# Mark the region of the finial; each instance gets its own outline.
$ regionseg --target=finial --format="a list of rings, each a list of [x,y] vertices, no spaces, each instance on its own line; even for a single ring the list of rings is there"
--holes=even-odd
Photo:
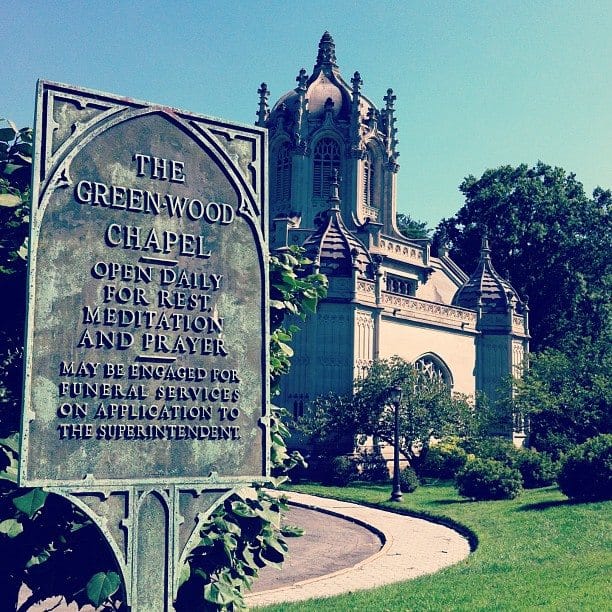
[[[360,74],[357,70],[353,76],[351,80],[352,88],[352,92],[355,96],[355,94],[359,94],[360,89],[363,84],[363,82]]]
[[[261,85],[257,92],[260,96],[259,101],[259,107],[257,113],[258,118],[256,124],[258,126],[264,126],[266,121],[269,116],[269,109],[267,101],[270,94],[266,83],[261,83]]]
[[[397,132],[397,128],[395,127],[396,119],[394,115],[395,111],[394,105],[396,98],[391,88],[388,88],[386,96],[384,96],[385,108],[382,112],[383,118],[383,130],[385,131],[387,140],[387,151],[392,165],[396,165],[395,161],[399,155],[397,148],[399,142],[396,137]]]
[[[391,88],[387,89],[387,94],[388,95],[384,96],[383,100],[386,104],[386,109],[388,112],[394,110],[394,103],[396,99],[396,95],[394,95],[393,91]]]
[[[306,85],[308,78],[308,76],[305,69],[303,67],[299,72],[298,76],[296,78],[297,83],[298,81],[298,85],[297,89],[300,91],[306,91]]]
[[[486,227],[483,227],[482,233],[481,248],[481,258],[486,260],[490,260],[490,256],[491,250],[489,246],[488,237],[488,232]]]
[[[338,170],[337,168],[333,168],[331,173],[330,190],[329,202],[331,206],[329,207],[333,210],[339,209],[339,204],[340,200],[339,193]]]
[[[319,42],[318,52],[315,69],[325,67],[337,67],[335,52],[335,44],[332,37],[328,31],[325,31]]]

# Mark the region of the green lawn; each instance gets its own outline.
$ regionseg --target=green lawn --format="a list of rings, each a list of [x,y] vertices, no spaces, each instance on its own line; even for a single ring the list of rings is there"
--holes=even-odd
[[[344,488],[325,487],[316,485],[297,485],[291,488],[297,491],[449,519],[466,527],[477,536],[477,548],[467,559],[436,574],[397,584],[338,597],[266,607],[268,611],[360,611],[453,610],[565,610],[595,611],[612,610],[612,502],[574,504],[570,502],[554,487],[523,492],[518,499],[510,501],[472,502],[460,498],[451,484],[443,483],[421,487],[397,504],[388,503],[389,486],[357,485]]]

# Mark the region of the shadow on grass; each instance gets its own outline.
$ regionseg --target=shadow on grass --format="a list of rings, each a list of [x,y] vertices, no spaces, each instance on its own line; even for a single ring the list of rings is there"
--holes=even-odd
[[[566,499],[562,500],[553,500],[535,503],[527,504],[518,507],[516,511],[522,512],[533,511],[541,511],[556,507],[579,505],[587,503],[592,500],[581,500]]]
[[[473,503],[475,500],[467,499],[450,500],[448,499],[443,499],[439,500],[432,500],[428,502],[428,505],[439,506],[453,505],[460,504]]]

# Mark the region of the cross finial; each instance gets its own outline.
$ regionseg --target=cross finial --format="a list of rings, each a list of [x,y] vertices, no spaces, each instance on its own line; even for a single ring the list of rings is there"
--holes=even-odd
[[[306,85],[308,78],[308,76],[305,69],[303,67],[299,72],[298,76],[296,78],[298,85],[297,89],[301,91],[305,91],[306,89]]]
[[[386,111],[390,111],[394,110],[394,103],[396,99],[396,95],[394,95],[393,91],[390,87],[387,91],[386,97],[385,95],[383,99],[383,100],[386,104]]]

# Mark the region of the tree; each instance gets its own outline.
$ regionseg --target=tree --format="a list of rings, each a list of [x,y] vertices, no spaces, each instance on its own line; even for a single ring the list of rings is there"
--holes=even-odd
[[[590,438],[600,434],[612,433],[612,381],[609,374],[612,369],[612,356],[608,347],[601,340],[594,343],[586,343],[581,350],[569,355],[557,350],[549,349],[531,359],[530,368],[521,380],[515,381],[515,392],[512,402],[517,413],[527,417],[530,433],[530,444],[540,451],[546,452],[556,458]]]
[[[443,220],[436,229],[435,240],[449,245],[451,255],[468,274],[477,266],[482,230],[486,227],[496,268],[503,276],[509,271],[511,283],[523,298],[529,298],[532,349],[576,347],[586,337],[594,340],[603,333],[609,333],[611,314],[609,297],[612,286],[612,236],[610,215],[611,191],[597,188],[591,198],[587,197],[581,184],[572,173],[538,162],[533,168],[523,164],[517,167],[507,166],[486,170],[480,179],[469,175],[459,187],[465,198],[465,203],[455,216]]]
[[[472,405],[465,396],[452,396],[447,386],[440,381],[430,379],[411,364],[397,356],[387,359],[374,361],[366,377],[355,382],[355,392],[349,396],[339,396],[329,395],[315,400],[306,415],[297,424],[297,428],[318,444],[319,448],[332,447],[343,436],[374,436],[390,444],[394,444],[394,410],[389,401],[389,389],[398,385],[402,390],[402,398],[399,410],[400,428],[400,450],[418,472],[418,465],[425,457],[432,437],[439,438],[446,435],[473,436],[479,431],[478,416]]]
[[[427,222],[415,220],[409,215],[401,213],[397,213],[396,217],[397,227],[401,234],[410,239],[429,239],[431,234],[432,230],[427,227]]]

